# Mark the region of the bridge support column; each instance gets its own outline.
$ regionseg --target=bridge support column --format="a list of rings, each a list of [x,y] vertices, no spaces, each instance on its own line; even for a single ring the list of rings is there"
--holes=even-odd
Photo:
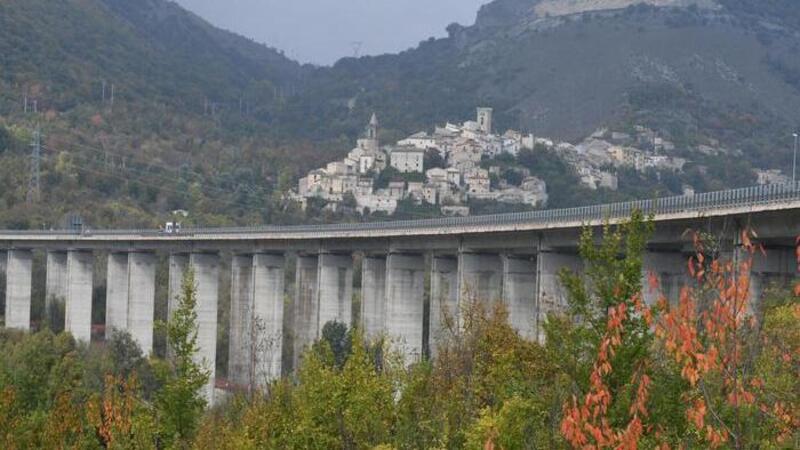
[[[361,315],[360,319],[365,335],[370,338],[376,337],[385,331],[386,313],[386,298],[385,294],[386,286],[386,256],[364,256],[362,263]]]
[[[46,259],[46,282],[45,305],[45,322],[53,332],[59,332],[63,331],[65,322],[65,304],[67,289],[67,252],[61,251],[48,251]]]
[[[197,291],[197,302],[196,307],[198,328],[197,333],[197,340],[199,351],[195,357],[196,361],[204,364],[210,375],[209,381],[204,390],[204,396],[210,405],[214,405],[214,390],[216,361],[217,317],[220,257],[216,254],[210,254],[192,253],[189,263],[194,272]]]
[[[583,269],[583,262],[578,254],[570,253],[561,253],[548,250],[542,251],[537,255],[537,290],[536,313],[536,329],[535,333],[540,343],[545,341],[545,334],[542,326],[545,322],[549,313],[565,310],[567,305],[567,293],[560,281],[559,274],[561,269],[566,268],[580,274]]]
[[[785,248],[765,248],[765,255],[758,251],[754,254],[750,271],[750,308],[757,311],[761,303],[764,291],[770,287],[791,287],[791,282],[797,278],[800,274],[794,248]],[[740,248],[737,256],[740,260],[749,257]]]
[[[8,255],[5,250],[0,250],[0,287],[3,287],[2,293],[3,297],[3,301],[5,301],[5,294],[7,269]],[[2,313],[5,313],[4,308]]]
[[[237,386],[250,387],[249,367],[251,359],[250,351],[252,347],[252,329],[253,321],[252,317],[253,301],[253,257],[249,255],[233,255],[231,262],[231,298],[228,376],[230,382]]]
[[[91,339],[92,305],[94,261],[94,256],[91,251],[69,250],[67,257],[67,281],[65,307],[65,331],[71,333],[76,340],[88,343]]]
[[[386,294],[386,331],[390,338],[397,343],[398,347],[405,357],[406,365],[415,362],[422,356],[423,348],[424,292],[425,260],[424,255],[392,253],[387,257]]]
[[[429,346],[432,358],[436,355],[438,345],[445,336],[447,329],[457,326],[459,318],[458,291],[458,261],[456,257],[435,255],[432,259],[431,266],[430,297],[430,319]]]
[[[256,386],[263,387],[270,381],[281,376],[282,338],[283,334],[284,257],[280,255],[257,254],[252,256],[234,256],[232,263],[231,296],[231,331],[229,353],[229,376],[232,382],[240,386],[252,387]]]
[[[666,252],[646,251],[643,256],[643,277],[642,282],[644,303],[648,305],[654,305],[662,295],[670,304],[677,304],[682,287],[688,282],[687,269],[688,257],[681,252]],[[660,286],[654,290],[651,286],[650,276],[655,276]]]
[[[149,253],[128,253],[128,271],[127,275],[128,289],[127,307],[128,307],[126,328],[130,333],[132,337],[139,345],[144,355],[149,355],[153,349],[153,338],[155,303],[155,284],[157,259],[155,254]]]
[[[520,334],[523,338],[531,340],[536,339],[536,305],[535,301],[536,293],[536,263],[532,257],[504,256],[503,261],[503,299],[509,313],[509,322]]]
[[[317,326],[317,338],[321,336],[324,325],[329,322],[335,321],[350,327],[352,320],[353,272],[353,259],[351,254],[344,255],[323,253],[319,255],[318,270],[318,294],[319,320]]]
[[[128,268],[128,253],[111,253],[108,255],[107,266],[106,293],[106,311],[105,334],[106,340],[110,339],[114,330],[128,331],[128,312],[129,308],[128,301],[129,291]]]
[[[185,271],[189,266],[189,255],[185,254],[171,254],[169,258],[169,274],[168,297],[168,319],[171,319],[173,313],[177,307],[178,299],[182,292],[182,283]]]
[[[175,310],[178,306],[179,298],[182,294],[182,283],[185,272],[189,266],[189,260],[190,258],[188,254],[182,254],[174,253],[169,256],[169,270],[167,309],[167,320],[171,320]],[[168,358],[172,358],[174,354],[170,345],[167,342],[166,353]]]
[[[307,347],[311,345],[316,338],[318,319],[319,315],[317,294],[318,256],[310,256],[298,255],[296,265],[294,308],[293,353],[293,369],[297,369]]]
[[[469,302],[480,302],[488,305],[502,299],[503,271],[503,263],[501,257],[496,254],[488,254],[461,252],[459,256],[459,304],[462,309]]]
[[[10,250],[7,252],[6,275],[5,327],[28,331],[30,327],[31,301],[32,277],[32,252],[28,250]]]
[[[281,376],[282,370],[283,330],[285,282],[285,259],[283,255],[258,254],[254,256],[254,312],[257,326],[254,335],[260,340],[254,348],[260,352],[255,369],[256,378],[255,383],[261,386]]]

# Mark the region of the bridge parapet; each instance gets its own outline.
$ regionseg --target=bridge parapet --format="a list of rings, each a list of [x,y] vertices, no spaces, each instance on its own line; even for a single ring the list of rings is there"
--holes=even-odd
[[[181,233],[166,234],[157,230],[140,229],[120,230],[50,230],[44,231],[22,230],[0,230],[0,241],[39,240],[103,240],[116,241],[139,240],[170,240],[183,241],[249,239],[283,239],[294,240],[307,239],[370,238],[415,235],[433,235],[566,228],[601,224],[606,221],[614,223],[628,219],[634,211],[640,211],[646,215],[652,215],[656,221],[699,217],[709,217],[751,212],[800,208],[800,182],[792,184],[766,185],[689,195],[560,209],[542,210],[517,213],[417,220],[317,225],[208,228],[184,229]]]

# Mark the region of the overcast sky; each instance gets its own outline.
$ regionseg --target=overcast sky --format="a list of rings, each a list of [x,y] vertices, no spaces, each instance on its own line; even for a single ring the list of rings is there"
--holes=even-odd
[[[360,54],[379,54],[405,50],[432,36],[440,37],[446,35],[445,27],[450,23],[473,24],[479,6],[490,0],[175,0],[180,4],[219,27],[230,30],[285,51],[288,56],[301,61],[319,64],[330,64],[344,56],[352,56],[354,52],[354,42],[363,42]]]

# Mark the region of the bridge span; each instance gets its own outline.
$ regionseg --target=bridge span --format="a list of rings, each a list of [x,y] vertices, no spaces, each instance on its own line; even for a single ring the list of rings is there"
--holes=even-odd
[[[323,325],[331,320],[353,325],[353,316],[368,335],[387,334],[410,362],[427,352],[435,355],[437,338],[443,331],[445,316],[457,318],[460,305],[470,298],[506,303],[511,324],[527,339],[541,339],[545,315],[564,306],[564,293],[556,275],[563,266],[580,271],[583,265],[577,254],[578,235],[585,226],[598,231],[602,224],[627,220],[636,209],[653,216],[655,230],[644,256],[645,271],[657,273],[666,296],[674,298],[683,282],[687,255],[692,251],[687,229],[702,230],[718,237],[727,253],[736,254],[736,237],[744,228],[753,228],[768,251],[753,264],[754,295],[759,295],[765,283],[790,281],[797,273],[794,255],[795,237],[800,235],[800,184],[762,186],[651,200],[500,215],[406,221],[303,226],[273,226],[246,228],[192,229],[169,235],[156,230],[0,231],[0,265],[6,274],[5,327],[28,330],[31,325],[32,284],[44,282],[47,317],[63,307],[64,329],[85,342],[91,339],[93,293],[102,283],[95,274],[98,261],[105,271],[106,334],[115,329],[127,330],[147,354],[152,350],[158,266],[168,266],[168,310],[173,308],[184,270],[193,268],[197,283],[199,360],[205,360],[214,375],[221,268],[230,269],[230,314],[229,379],[235,384],[263,383],[287,370],[282,364],[284,325],[291,327],[293,366],[304,348],[320,336]],[[46,280],[33,280],[34,253],[44,253]],[[269,348],[252,343],[256,327]],[[360,291],[360,310],[353,312],[354,291]],[[206,394],[213,401],[212,383]],[[284,306],[287,291],[292,299]],[[354,288],[354,277],[361,280]]]

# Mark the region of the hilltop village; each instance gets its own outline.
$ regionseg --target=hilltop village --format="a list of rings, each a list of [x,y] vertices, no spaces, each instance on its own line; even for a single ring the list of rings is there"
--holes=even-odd
[[[687,160],[670,155],[675,148],[674,143],[658,137],[652,130],[637,126],[634,134],[599,130],[577,145],[543,138],[513,130],[500,134],[493,132],[493,108],[482,107],[477,109],[475,120],[435,127],[432,132],[421,131],[390,145],[382,145],[378,138],[379,122],[375,113],[355,146],[343,160],[329,163],[326,167],[313,170],[299,180],[298,190],[290,195],[305,207],[311,198],[323,200],[331,210],[346,205],[364,214],[375,212],[394,213],[400,201],[411,200],[418,204],[436,205],[444,215],[469,215],[469,202],[476,200],[522,205],[529,208],[541,208],[547,206],[548,194],[546,183],[524,167],[503,168],[494,161],[514,159],[523,151],[542,151],[554,153],[574,170],[583,185],[591,189],[618,190],[617,169],[631,168],[641,172],[651,169],[681,172]]]

